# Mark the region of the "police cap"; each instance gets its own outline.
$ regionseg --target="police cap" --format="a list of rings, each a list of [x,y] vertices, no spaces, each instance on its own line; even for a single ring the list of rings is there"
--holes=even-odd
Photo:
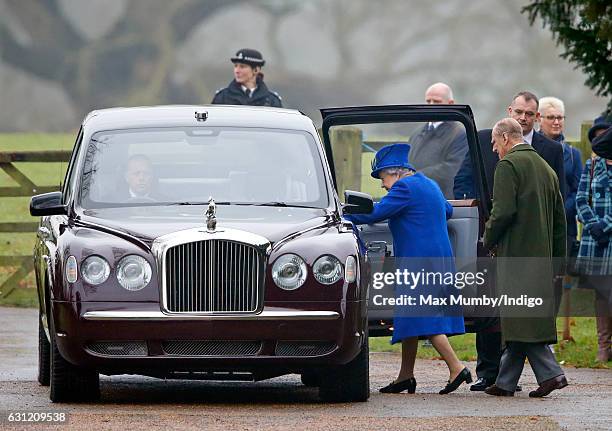
[[[231,61],[234,63],[240,63],[247,64],[254,67],[260,66],[258,67],[264,66],[265,62],[260,52],[256,50],[252,49],[244,48],[236,52],[235,56],[231,57]]]

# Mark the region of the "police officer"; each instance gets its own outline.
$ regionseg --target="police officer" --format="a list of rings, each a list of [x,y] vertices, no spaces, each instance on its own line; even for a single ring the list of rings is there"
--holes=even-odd
[[[242,105],[263,106],[282,107],[282,102],[280,97],[277,92],[270,91],[263,81],[263,74],[260,69],[265,63],[260,52],[253,49],[240,49],[231,60],[234,65],[234,80],[225,88],[220,89],[215,95],[211,104],[223,104]]]

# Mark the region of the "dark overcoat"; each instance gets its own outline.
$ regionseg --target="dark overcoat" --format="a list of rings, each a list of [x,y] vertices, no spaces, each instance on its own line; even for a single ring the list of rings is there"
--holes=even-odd
[[[555,343],[556,339],[555,305],[553,284],[554,266],[551,258],[564,258],[566,251],[566,223],[563,200],[560,191],[557,175],[532,147],[526,144],[519,144],[511,149],[497,165],[494,178],[493,207],[485,229],[485,247],[490,248],[497,246],[497,286],[499,295],[506,295],[510,298],[520,298],[522,294],[532,298],[543,298],[543,307],[511,306],[502,306],[500,310],[502,334],[504,341],[538,342]]]

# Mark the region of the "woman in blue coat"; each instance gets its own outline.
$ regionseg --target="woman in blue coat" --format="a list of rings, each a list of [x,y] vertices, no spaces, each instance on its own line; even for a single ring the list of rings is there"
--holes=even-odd
[[[454,272],[454,259],[447,228],[447,220],[452,214],[452,207],[445,199],[438,185],[432,180],[415,170],[408,162],[409,144],[393,144],[382,148],[378,151],[372,164],[372,177],[381,179],[382,185],[388,192],[374,207],[373,213],[360,215],[345,215],[347,219],[356,224],[369,224],[387,220],[393,237],[393,249],[397,266],[415,272]],[[379,391],[384,393],[415,392],[414,367],[419,337],[427,337],[445,361],[449,369],[449,382],[440,394],[451,393],[464,382],[471,383],[471,372],[459,361],[445,334],[460,334],[465,332],[463,318],[460,307],[419,308],[406,306],[395,309],[392,343],[402,342],[402,365],[397,379]],[[443,285],[427,285],[411,291],[432,294],[435,298],[448,297],[454,287]],[[396,286],[396,295],[408,292]]]

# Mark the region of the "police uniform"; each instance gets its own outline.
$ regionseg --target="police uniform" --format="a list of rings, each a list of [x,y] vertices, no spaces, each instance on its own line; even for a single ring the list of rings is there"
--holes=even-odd
[[[282,107],[282,100],[278,93],[268,89],[261,76],[258,76],[256,82],[257,86],[251,95],[250,90],[240,84],[234,79],[228,86],[217,91],[211,103],[216,104],[246,105],[257,106],[261,106]],[[249,65],[253,67],[262,67],[265,63],[261,55],[258,51],[251,49],[240,49],[231,60],[234,63],[241,63]]]
[[[248,96],[239,83],[234,80],[225,88],[218,90],[211,103],[216,104],[247,105],[256,106],[261,106],[282,107],[282,101],[278,93],[269,90],[265,83],[259,77],[257,80],[257,87],[251,96]]]

